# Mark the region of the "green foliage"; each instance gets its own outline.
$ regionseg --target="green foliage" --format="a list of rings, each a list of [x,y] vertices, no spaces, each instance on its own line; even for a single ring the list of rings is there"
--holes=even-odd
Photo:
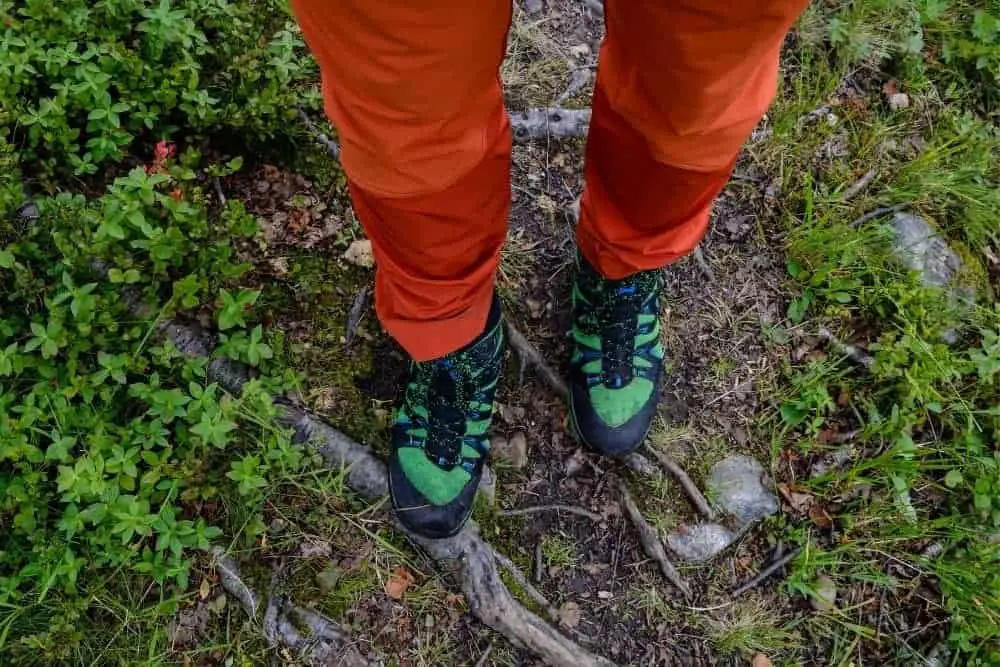
[[[219,300],[218,317],[232,327],[246,325],[258,292],[231,286],[247,268],[235,261],[232,241],[255,233],[254,220],[235,202],[211,218],[192,170],[164,160],[148,170],[138,167],[111,182],[105,195],[92,201],[68,194],[36,201],[41,215],[36,221],[16,220],[0,239],[0,526],[0,608],[14,610],[44,602],[50,596],[82,601],[105,573],[121,571],[150,580],[168,596],[188,587],[192,550],[204,550],[221,534],[212,507],[229,497],[239,498],[251,517],[241,537],[252,541],[259,529],[262,493],[272,475],[298,468],[303,459],[286,432],[275,427],[271,393],[286,383],[274,361],[274,344],[258,325],[249,334],[231,330],[219,353],[259,367],[260,377],[248,383],[239,397],[231,396],[206,377],[207,359],[192,357],[154,335],[161,319]],[[52,661],[66,659],[80,638],[70,630],[85,607],[64,602],[58,613],[76,615],[56,618],[44,633],[0,631],[0,651],[38,652]],[[65,620],[66,633],[52,632]],[[11,615],[0,624],[17,624]]]
[[[95,174],[104,162],[121,160],[137,139],[151,142],[178,133],[236,130],[251,136],[272,136],[294,115],[297,106],[315,106],[318,97],[311,89],[312,61],[300,56],[304,46],[281,0],[248,3],[234,0],[118,0],[45,2],[0,0],[0,123],[21,153],[23,163],[42,175]]]

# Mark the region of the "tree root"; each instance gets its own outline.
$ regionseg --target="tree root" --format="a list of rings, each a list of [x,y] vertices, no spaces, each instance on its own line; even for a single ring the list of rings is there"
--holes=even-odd
[[[546,139],[550,138],[561,139],[586,136],[589,126],[591,114],[590,109],[568,109],[557,107],[549,108],[536,108],[509,114],[514,142],[522,143],[535,139]]]
[[[280,596],[276,589],[280,570],[276,570],[269,593],[269,597],[263,621],[265,635],[272,644],[283,644],[297,651],[307,664],[316,666],[339,665],[346,667],[366,667],[372,663],[353,646],[351,637],[337,623],[317,612],[290,604]],[[219,546],[212,551],[223,589],[238,601],[251,618],[255,621],[260,607],[260,597],[241,577],[235,560],[225,554]],[[304,636],[302,629],[309,631]]]
[[[738,597],[757,586],[769,577],[780,570],[801,553],[801,548],[798,547],[777,559],[749,581],[733,590],[730,594],[730,599],[733,600]]]
[[[563,378],[548,365],[537,350],[512,323],[509,319],[505,319],[509,345],[518,353],[522,367],[529,367],[535,370],[541,378],[565,403],[569,404],[570,394],[569,389]]]
[[[470,521],[456,536],[441,540],[430,540],[414,534],[397,522],[396,528],[432,558],[446,571],[453,572],[475,616],[515,644],[529,649],[549,664],[558,667],[613,667],[613,663],[586,650],[527,609],[514,598],[501,579],[493,548],[479,536],[476,524]],[[386,466],[369,449],[353,440],[301,407],[279,403],[282,409],[281,422],[294,430],[296,440],[314,448],[332,468],[345,470],[347,485],[360,495],[372,501],[381,499],[388,494]],[[212,338],[198,327],[169,322],[159,325],[160,331],[169,338],[179,350],[190,355],[208,356]],[[316,633],[306,639],[290,634],[296,619],[331,636],[335,634],[331,628],[323,628],[314,612],[297,609],[288,612],[277,623],[279,634],[287,633],[286,641],[292,648],[315,650],[312,644]],[[208,378],[235,394],[239,393],[249,373],[242,365],[226,359],[214,359],[208,367]],[[225,568],[235,575],[235,564],[230,561]],[[259,601],[253,607],[255,617]]]
[[[619,485],[623,508],[626,514],[635,526],[639,534],[640,542],[645,553],[657,563],[662,573],[674,586],[680,590],[686,599],[691,599],[693,593],[668,558],[661,542],[654,529],[646,522],[631,496],[626,485],[622,480]]]
[[[678,482],[700,514],[710,521],[715,521],[715,513],[705,497],[684,470],[668,456],[654,447],[648,446],[647,448],[657,460]]]

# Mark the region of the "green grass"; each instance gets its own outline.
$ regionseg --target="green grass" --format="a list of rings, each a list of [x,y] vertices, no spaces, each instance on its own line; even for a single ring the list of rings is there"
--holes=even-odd
[[[939,59],[956,35],[965,35],[975,14],[961,2],[931,20],[925,15],[932,3],[890,1],[812,5],[788,54],[783,92],[772,114],[773,137],[750,148],[751,156],[764,171],[781,174],[790,284],[796,293],[787,313],[799,332],[815,332],[823,325],[848,341],[866,345],[875,362],[867,371],[831,352],[785,368],[775,413],[760,423],[776,454],[788,449],[807,462],[833,447],[824,443],[824,434],[860,430],[847,466],[810,481],[807,466],[797,481],[833,509],[837,532],[833,539],[811,524],[790,528],[791,539],[809,547],[796,561],[788,592],[807,595],[820,572],[830,575],[855,600],[876,596],[927,631],[905,633],[867,606],[842,601],[837,610],[812,617],[799,628],[822,644],[833,665],[854,655],[905,665],[943,639],[962,655],[963,664],[987,664],[1000,650],[1000,555],[990,536],[1000,530],[1000,460],[996,453],[1000,413],[997,409],[1000,317],[986,267],[988,251],[995,253],[1000,239],[1000,136],[981,92],[955,86],[991,85],[966,71],[960,59]],[[900,204],[928,219],[964,261],[957,280],[966,287],[958,296],[924,286],[894,258],[885,217],[857,226],[853,222],[870,209]],[[910,97],[909,109],[889,110],[880,85],[891,77]],[[853,77],[874,93],[852,104],[839,81]],[[876,175],[866,190],[846,203],[843,192],[869,169]],[[811,121],[804,116],[825,104],[836,117]],[[921,61],[910,51],[921,33],[927,56]],[[931,559],[921,555],[931,543],[943,551]],[[918,590],[931,591],[929,603],[915,596]],[[871,617],[887,624],[876,632]],[[835,140],[839,151],[823,153]]]

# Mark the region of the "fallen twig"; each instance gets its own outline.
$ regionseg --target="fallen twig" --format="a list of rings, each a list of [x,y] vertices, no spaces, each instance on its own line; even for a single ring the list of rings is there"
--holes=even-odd
[[[478,660],[475,664],[475,667],[484,667],[495,645],[491,642]]]
[[[795,558],[801,553],[801,547],[797,547],[780,558],[774,561],[753,578],[730,593],[730,598],[734,599],[738,597],[757,586],[769,577],[780,570]]]
[[[888,214],[897,212],[908,207],[908,204],[898,204],[893,206],[877,208],[859,217],[851,223],[851,228],[857,228],[871,220]]]
[[[568,403],[570,395],[568,386],[559,374],[554,371],[545,361],[537,350],[519,331],[510,320],[506,318],[506,326],[509,344],[519,355],[522,365],[532,367],[549,387],[555,391],[563,401]]]
[[[322,144],[327,150],[333,159],[340,160],[341,147],[336,142],[331,139],[324,133],[320,129],[309,117],[302,109],[298,109],[298,114],[300,118],[318,142]]]
[[[664,468],[675,478],[700,514],[709,520],[715,520],[715,513],[705,497],[687,474],[680,466],[664,453],[652,446],[646,446],[660,464]]]
[[[499,565],[505,569],[508,573],[534,602],[544,609],[549,617],[555,621],[559,621],[559,616],[558,611],[538,589],[527,579],[517,566],[506,556],[495,550],[494,549],[493,555]]]
[[[628,516],[637,529],[644,552],[658,564],[661,571],[670,582],[681,591],[686,599],[690,599],[692,595],[691,591],[667,556],[665,550],[654,529],[646,522],[631,496],[625,483],[620,481],[619,486],[623,507]]]
[[[586,136],[588,130],[591,114],[590,109],[569,109],[555,107],[551,108],[535,108],[520,112],[510,113],[510,120],[514,142],[524,143],[532,139],[556,138],[560,139]]]
[[[841,202],[848,202],[867,188],[874,179],[877,174],[877,170],[874,167],[867,172],[857,181],[845,190],[841,197]]]
[[[551,504],[504,510],[499,513],[503,516],[515,516],[547,511],[565,512],[574,514],[585,517],[594,521],[599,521],[603,518],[598,514],[577,506],[560,504]]]
[[[357,327],[364,313],[371,291],[369,285],[363,285],[356,294],[353,300],[346,319],[345,330],[345,351],[350,351],[353,342],[356,334]]]
[[[870,370],[874,363],[874,358],[864,350],[853,345],[844,342],[839,339],[828,329],[824,327],[819,330],[819,336],[833,349],[838,353],[843,355],[855,363],[865,367]]]
[[[215,547],[212,551],[223,589],[238,601],[252,619],[256,619],[260,603],[259,597],[243,580],[240,576],[238,567],[233,559],[225,553],[221,547]]]

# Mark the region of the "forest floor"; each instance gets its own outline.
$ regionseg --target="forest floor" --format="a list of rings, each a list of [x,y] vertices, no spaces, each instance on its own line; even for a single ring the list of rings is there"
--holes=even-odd
[[[790,37],[780,98],[746,146],[733,179],[715,205],[712,228],[701,246],[701,261],[689,257],[667,268],[663,318],[668,367],[659,413],[648,444],[670,455],[702,487],[711,464],[737,452],[761,461],[780,500],[780,513],[754,526],[721,554],[702,565],[675,562],[695,593],[686,601],[641,549],[634,526],[619,507],[616,479],[625,479],[647,520],[663,535],[699,521],[694,509],[672,477],[646,479],[590,453],[571,436],[562,400],[530,369],[521,374],[516,354],[509,352],[493,432],[498,451],[496,501],[479,503],[475,515],[485,538],[521,567],[560,611],[561,629],[582,645],[623,665],[810,664],[929,664],[949,630],[938,583],[892,547],[868,545],[863,555],[816,557],[811,550],[852,543],[853,497],[842,487],[809,487],[810,467],[865,418],[849,411],[851,364],[829,350],[819,331],[829,326],[863,347],[878,337],[870,321],[826,307],[792,318],[788,307],[804,292],[790,265],[827,237],[797,237],[793,227],[804,220],[800,172],[813,171],[843,226],[901,190],[892,175],[935,137],[928,123],[935,101],[912,96],[909,112],[890,107],[891,76],[865,64],[842,78],[811,62],[803,35]],[[284,334],[289,362],[306,377],[298,398],[332,424],[384,455],[387,447],[386,427],[404,366],[403,354],[378,326],[370,298],[372,270],[346,251],[364,236],[352,214],[340,173],[317,152],[282,165],[259,164],[221,181],[227,197],[242,200],[265,228],[263,242],[243,249],[264,292],[260,305],[267,326]],[[325,612],[352,632],[361,651],[394,666],[533,665],[536,660],[475,620],[447,580],[391,530],[386,505],[366,506],[344,490],[341,471],[317,470],[288,479],[268,497],[269,530],[259,552],[243,557],[264,567],[279,558],[290,560],[285,586],[296,602]],[[582,190],[583,140],[542,141],[515,146],[512,214],[498,282],[506,316],[561,372],[566,370],[569,287],[574,252],[573,205]],[[581,3],[558,1],[536,14],[516,13],[503,72],[510,109],[552,105],[573,81],[582,84],[559,104],[583,108],[588,102],[603,24]],[[794,368],[811,365],[829,372],[827,405],[801,407],[829,417],[825,423],[797,433],[783,409],[808,392]],[[764,568],[791,539],[805,549],[789,566],[738,598],[729,593]],[[244,620],[233,614],[218,646],[247,643],[247,655],[256,655]],[[180,651],[188,663],[213,663],[227,651],[205,644]],[[822,574],[833,574],[836,605],[810,599]],[[997,258],[979,255],[984,293],[997,288]],[[553,510],[506,516],[505,510],[566,504],[588,510],[593,517]],[[866,578],[857,567],[839,578],[832,560],[857,558],[876,573]],[[878,174],[850,204],[841,194],[872,168]],[[934,542],[931,534],[910,536],[904,548],[915,553]],[[271,656],[294,664],[291,653]]]

